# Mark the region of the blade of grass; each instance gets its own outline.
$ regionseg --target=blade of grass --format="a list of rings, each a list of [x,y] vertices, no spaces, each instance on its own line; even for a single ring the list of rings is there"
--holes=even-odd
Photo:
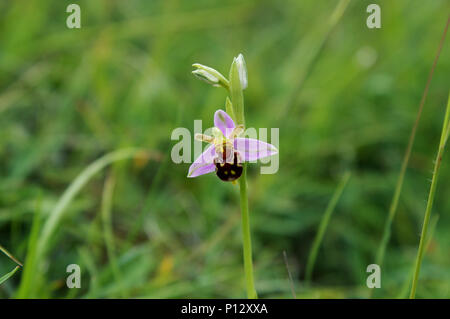
[[[429,88],[437,62],[439,58],[450,22],[450,16],[449,16],[432,66],[427,81],[420,103],[419,109],[409,139],[406,151],[402,163],[395,190],[389,210],[388,216],[386,220],[380,245],[376,257],[376,263],[381,267],[383,263],[385,252],[390,239],[391,233],[392,223],[394,219],[403,185],[404,178],[409,161],[417,130],[426,98],[428,94]]]
[[[14,275],[17,270],[21,267],[23,267],[22,263],[20,262],[10,253],[2,246],[0,244],[0,251],[2,252],[13,261],[18,265],[10,272],[6,274],[0,278],[0,285]]]
[[[311,282],[312,275],[314,266],[320,246],[332,214],[338,202],[349,179],[351,174],[350,172],[346,172],[342,178],[331,199],[321,220],[317,233],[313,242],[312,246],[307,262],[306,272],[305,279],[308,284]]]
[[[328,27],[324,35],[318,44],[315,48],[313,53],[309,61],[306,65],[306,68],[303,69],[299,76],[292,92],[283,108],[280,113],[280,119],[282,119],[289,114],[290,109],[293,107],[297,100],[305,82],[311,74],[315,66],[324,50],[327,43],[332,33],[341,19],[350,1],[351,0],[340,0],[333,11],[329,20]]]
[[[8,257],[21,267],[23,266],[21,262],[20,262],[10,253],[2,246],[0,244],[0,251],[2,252]]]
[[[415,264],[415,268],[411,290],[410,295],[410,300],[415,298],[420,271],[421,265],[423,258],[425,243],[427,236],[428,227],[435,195],[436,191],[437,181],[439,176],[442,159],[449,133],[450,107],[450,92],[449,94],[445,117],[438,151],[435,162],[431,184],[426,208],[418,250]]]
[[[33,220],[30,233],[28,240],[28,245],[27,254],[25,258],[25,263],[24,270],[16,297],[19,298],[24,298],[32,296],[33,294],[32,290],[37,286],[33,281],[35,278],[35,266],[38,238],[41,228],[41,195],[37,198],[36,211]]]
[[[171,162],[169,157],[165,157],[161,163],[153,180],[151,184],[143,205],[141,212],[137,218],[135,223],[126,239],[126,242],[128,246],[132,245],[139,233],[144,223],[146,217],[154,204],[157,197],[157,190],[160,186],[166,173],[168,167]]]
[[[101,171],[106,166],[117,161],[135,157],[139,155],[144,156],[149,156],[148,152],[142,149],[130,148],[128,149],[123,149],[111,152],[98,159],[91,164],[82,172],[76,178],[65,191],[50,214],[43,227],[38,246],[38,256],[40,256],[46,249],[51,236],[55,230],[63,215],[65,210],[84,185],[97,173]]]
[[[95,259],[91,250],[84,246],[78,249],[78,254],[80,257],[80,261],[82,265],[84,265],[85,269],[86,269],[90,279],[88,286],[88,290],[86,294],[86,298],[89,298],[89,296],[94,296],[98,295],[97,293],[100,288],[99,277],[99,271],[97,265],[96,267]]]
[[[67,208],[74,198],[86,183],[95,175],[108,165],[118,161],[139,156],[150,157],[159,157],[159,155],[148,152],[147,150],[135,148],[127,148],[111,152],[98,159],[85,168],[75,179],[64,192],[53,209],[50,213],[45,221],[41,231],[38,237],[34,259],[33,263],[29,266],[30,273],[34,274],[38,273],[39,268],[45,254],[48,250],[50,245],[50,240],[65,212]],[[35,286],[34,277],[29,280],[33,281],[27,284],[34,288]],[[25,289],[18,294],[24,296],[30,291]]]
[[[408,280],[405,281],[400,292],[397,297],[399,299],[406,299],[408,296],[408,291],[413,277],[414,271],[414,266],[412,266],[409,272],[408,276]],[[439,215],[436,215],[431,218],[428,236],[425,247],[425,251],[429,251],[428,250],[433,238],[437,223],[439,219]]]
[[[122,278],[120,270],[118,266],[116,257],[114,239],[112,227],[111,211],[112,205],[112,200],[114,192],[115,184],[115,175],[111,174],[106,180],[103,192],[102,199],[102,205],[101,210],[103,227],[103,231],[104,239],[107,250],[108,259],[109,259],[112,267],[112,271],[115,281],[120,285],[122,285]],[[123,293],[124,289],[121,289],[122,297],[125,297]]]
[[[283,251],[283,256],[286,268],[288,275],[291,291],[294,299],[297,299],[295,291],[294,283],[292,277],[288,262],[287,255],[286,251]]]
[[[15,274],[20,267],[19,265],[17,266],[10,272],[1,277],[0,278],[0,285],[2,284],[11,277]]]
[[[164,177],[167,171],[171,162],[167,156],[162,159],[156,174],[147,192],[147,195],[144,201],[143,205],[142,210],[130,232],[125,241],[127,246],[131,247],[143,225],[146,217],[150,214],[151,209],[155,206],[156,200],[157,199],[156,190],[160,187]],[[181,125],[181,121],[183,117],[183,109],[181,105],[177,109],[176,120],[174,123],[174,127],[178,127]],[[170,150],[168,150],[165,154],[169,154]]]

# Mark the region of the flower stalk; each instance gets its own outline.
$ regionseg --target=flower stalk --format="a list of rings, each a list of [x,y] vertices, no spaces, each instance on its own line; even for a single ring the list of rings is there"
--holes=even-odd
[[[242,220],[243,257],[247,294],[248,299],[257,299],[257,294],[254,285],[254,280],[252,254],[251,238],[250,223],[250,219],[248,207],[247,182],[246,176],[247,166],[244,162],[243,171],[240,180],[240,200]],[[245,126],[244,105],[243,90],[246,86],[247,79],[245,78],[245,86],[242,86],[240,77],[245,73],[245,77],[246,77],[246,72],[240,72],[238,66],[245,68],[245,63],[239,62],[244,60],[241,54],[239,60],[235,58],[231,66],[229,79],[230,83],[231,107],[237,123]]]
[[[436,157],[430,189],[426,208],[418,250],[416,259],[412,285],[410,294],[409,298],[414,300],[415,296],[423,257],[425,244],[427,237],[428,227],[430,220],[431,213],[434,199],[436,191],[437,182],[439,174],[443,154],[449,135],[450,107],[450,94],[449,94],[446,111],[438,152]]]

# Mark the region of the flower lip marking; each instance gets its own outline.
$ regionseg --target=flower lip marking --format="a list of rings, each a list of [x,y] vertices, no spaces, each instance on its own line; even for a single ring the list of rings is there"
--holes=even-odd
[[[238,162],[238,154],[237,152],[233,152],[233,162],[223,162],[218,161],[218,159],[215,160],[216,174],[221,180],[226,181],[233,181],[237,179],[241,176],[243,171],[243,167],[241,163]],[[226,153],[225,155],[225,151],[223,155],[223,160],[225,161]]]
[[[195,139],[211,144],[194,162],[189,169],[188,177],[194,177],[213,172],[223,181],[233,181],[239,178],[243,171],[242,163],[273,155],[279,152],[274,146],[256,139],[238,137],[243,133],[244,129],[242,125],[236,125],[229,115],[224,110],[216,110],[214,117],[214,121],[213,136],[201,134],[196,134]]]

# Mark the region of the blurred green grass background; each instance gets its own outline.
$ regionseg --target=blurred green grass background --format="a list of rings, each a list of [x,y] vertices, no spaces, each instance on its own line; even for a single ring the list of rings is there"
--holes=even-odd
[[[226,93],[194,79],[191,64],[199,61],[226,74],[233,57],[242,52],[246,58],[250,85],[245,92],[247,125],[251,127],[280,127],[280,169],[276,175],[259,175],[259,165],[249,166],[249,193],[256,286],[260,297],[292,298],[282,251],[286,251],[298,298],[367,298],[366,267],[374,261],[407,141],[450,8],[447,1],[376,1],[382,9],[382,29],[366,28],[366,7],[375,1],[352,1],[326,40],[330,19],[338,1],[257,0],[241,1],[172,0],[156,1],[75,1],[81,8],[82,29],[66,28],[66,8],[72,1],[0,1],[0,243],[22,262],[32,264],[32,252],[40,239],[38,231],[67,187],[91,163],[108,152],[129,146],[148,149],[157,157],[122,161],[108,167],[88,182],[70,204],[48,245],[46,259],[25,279],[22,269],[0,287],[0,297],[58,297],[97,298],[125,297],[178,298],[245,298],[242,260],[238,187],[220,181],[212,174],[195,179],[186,179],[188,164],[173,164],[170,159],[172,129],[179,127],[193,128],[193,119],[202,119],[205,125],[212,125],[212,112],[224,106]],[[375,292],[375,297],[406,297],[425,208],[433,160],[437,150],[449,86],[450,52],[447,38],[435,72],[419,128],[382,271],[382,288]],[[422,269],[417,297],[450,298],[450,203],[448,199],[450,167],[445,156],[432,215],[439,217]],[[304,283],[306,262],[316,230],[329,201],[346,170],[353,172],[334,212],[320,248],[311,286]],[[67,264],[78,263],[82,270],[82,289],[68,289],[65,284]],[[323,39],[326,43],[302,86],[300,82]],[[0,276],[14,269],[14,263],[0,254]]]

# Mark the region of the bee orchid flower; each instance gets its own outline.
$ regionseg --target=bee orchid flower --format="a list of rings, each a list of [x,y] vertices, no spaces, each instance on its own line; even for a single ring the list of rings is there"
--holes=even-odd
[[[244,131],[243,125],[236,125],[230,116],[225,111],[218,109],[214,115],[214,127],[212,131],[212,136],[201,134],[196,134],[195,139],[211,144],[193,163],[189,168],[188,177],[193,178],[205,174],[213,172],[223,181],[234,181],[241,176],[243,169],[242,163],[252,161],[276,154],[278,151],[276,147],[272,145],[256,139],[239,137]]]

